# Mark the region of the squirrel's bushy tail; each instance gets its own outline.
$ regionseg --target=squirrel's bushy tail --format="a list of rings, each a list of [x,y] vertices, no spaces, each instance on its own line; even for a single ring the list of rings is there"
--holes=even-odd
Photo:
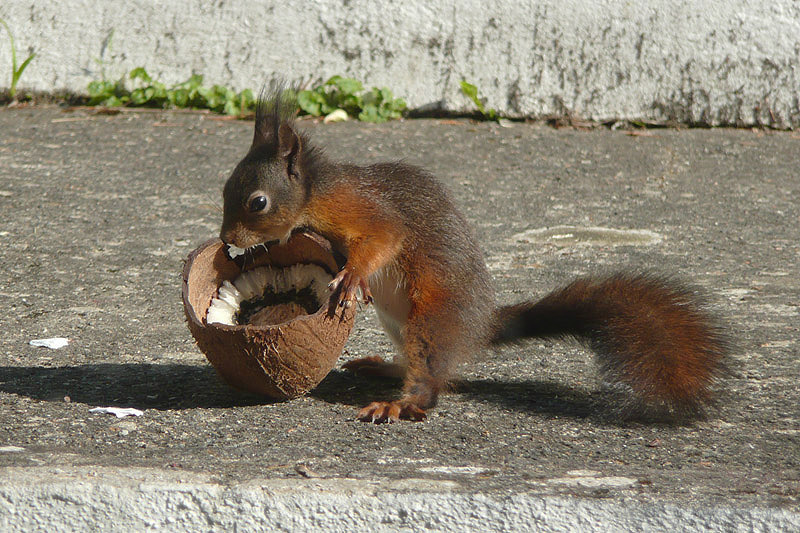
[[[526,302],[496,309],[496,329],[491,343],[498,344],[524,338],[573,337],[586,341],[596,353],[602,370],[610,380],[628,385],[647,406],[666,408],[681,415],[697,414],[711,401],[710,386],[723,367],[728,346],[721,332],[700,308],[689,290],[669,280],[641,274],[618,274],[610,277],[597,279],[579,279],[536,302]]]

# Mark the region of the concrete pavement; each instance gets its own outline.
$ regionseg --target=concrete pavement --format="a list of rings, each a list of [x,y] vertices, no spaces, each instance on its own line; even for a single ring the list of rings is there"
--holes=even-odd
[[[307,398],[274,403],[233,391],[222,384],[195,346],[184,321],[180,302],[181,266],[189,251],[219,231],[221,185],[250,142],[252,124],[199,114],[149,112],[108,115],[51,107],[0,111],[0,331],[0,530],[110,530],[371,529],[405,531],[469,529],[502,530],[664,530],[685,529],[777,531],[800,528],[800,394],[797,387],[800,231],[798,134],[747,130],[558,130],[536,124],[514,123],[509,127],[458,120],[412,120],[378,125],[301,123],[332,157],[366,162],[403,157],[430,170],[445,182],[479,236],[502,303],[542,294],[579,274],[645,267],[689,280],[707,295],[710,307],[728,327],[735,344],[734,374],[719,385],[719,407],[707,419],[687,426],[615,422],[604,415],[607,400],[589,352],[574,344],[543,342],[491,352],[461,368],[459,381],[426,422],[375,426],[355,421],[357,407],[397,392],[396,382],[353,377],[335,369]],[[371,309],[360,312],[342,360],[391,351]],[[135,407],[145,414],[122,419],[88,412],[96,406]],[[30,339],[68,337],[69,345],[58,350],[29,346]],[[569,226],[575,240],[552,238],[558,226]]]

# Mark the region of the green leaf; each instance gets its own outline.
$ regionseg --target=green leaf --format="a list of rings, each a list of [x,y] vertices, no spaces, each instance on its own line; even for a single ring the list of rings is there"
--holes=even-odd
[[[474,85],[469,83],[464,80],[460,82],[461,89],[463,94],[470,98],[472,101],[477,103],[478,96],[477,95],[477,87]]]
[[[33,53],[27,57],[19,67],[13,74],[12,79],[12,85],[16,86],[17,81],[18,81],[25,69],[28,65],[35,57],[35,53]]]
[[[498,120],[499,116],[495,109],[491,108],[487,110],[483,101],[478,95],[478,91],[476,86],[469,83],[464,80],[460,82],[462,93],[466,96],[471,99],[485,119],[492,120]]]
[[[115,83],[111,82],[103,80],[104,81],[93,81],[89,83],[88,88],[89,96],[92,98],[104,97],[113,94]]]
[[[139,79],[147,83],[152,82],[152,79],[143,67],[137,67],[130,71],[129,76],[131,80],[135,80]]]
[[[380,98],[382,102],[384,102],[388,103],[393,101],[393,93],[387,88],[381,88],[380,91]]]
[[[380,91],[376,88],[372,88],[371,90],[367,91],[362,95],[361,99],[363,106],[371,105],[376,104],[380,102]]]
[[[127,98],[120,98],[112,95],[103,101],[101,104],[108,107],[118,107],[123,106],[127,102]]]
[[[156,100],[163,101],[167,100],[168,91],[166,87],[163,83],[159,82],[154,82],[151,86],[153,92],[151,98]]]
[[[358,95],[353,94],[347,95],[341,99],[340,105],[338,107],[343,109],[352,115],[357,114],[359,110],[363,107],[364,103],[363,98]]]
[[[235,116],[239,114],[239,107],[238,102],[234,99],[228,99],[225,103],[223,110],[225,114],[231,116]]]
[[[238,108],[235,114],[239,116],[243,116],[249,112],[253,107],[255,102],[253,94],[251,90],[245,89],[239,93],[236,97],[236,101]]]
[[[350,78],[346,78],[339,76],[334,76],[328,81],[327,85],[332,85],[338,88],[345,95],[352,95],[363,91],[363,85],[357,80]]]
[[[478,95],[478,91],[476,86],[467,82],[463,79],[460,83],[461,89],[463,94],[472,100],[472,101],[476,106],[481,114],[485,114],[484,111],[484,104],[480,99]]]
[[[377,106],[373,104],[366,104],[363,109],[358,115],[358,119],[362,121],[368,122],[379,123],[387,121],[379,112],[379,110]]]
[[[201,100],[210,107],[213,107],[214,102],[216,102],[216,94],[213,88],[200,87],[196,91],[195,99]],[[185,89],[181,89],[188,97],[189,91]]]
[[[197,89],[201,87],[204,79],[203,75],[197,74],[193,74],[185,83],[188,88],[193,89]]]
[[[324,102],[324,97],[318,93],[310,90],[303,90],[298,92],[297,97],[297,102],[302,111],[312,116],[321,116],[322,112],[321,107]]]
[[[130,101],[133,105],[138,106],[144,105],[149,99],[145,93],[145,89],[137,88],[131,92]]]
[[[399,115],[407,109],[407,105],[404,99],[398,98],[392,101],[390,105],[391,109]]]
[[[329,100],[323,100],[320,105],[320,111],[321,115],[325,115],[329,114],[337,109],[341,108],[335,101]]]
[[[180,88],[182,89],[174,89],[167,92],[166,96],[169,103],[173,106],[179,108],[184,108],[188,106],[189,98],[189,90]]]

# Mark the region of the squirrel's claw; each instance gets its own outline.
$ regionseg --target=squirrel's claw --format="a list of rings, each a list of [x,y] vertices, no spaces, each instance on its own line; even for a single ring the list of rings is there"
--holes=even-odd
[[[425,411],[412,403],[401,401],[394,401],[390,402],[374,402],[360,410],[357,416],[359,420],[378,424],[383,423],[391,423],[396,422],[402,419],[413,421],[424,421],[427,417]]]
[[[327,286],[332,291],[331,300],[332,307],[335,304],[341,307],[347,307],[352,302],[357,300],[356,290],[361,290],[363,304],[368,304],[373,302],[373,298],[367,282],[364,278],[356,274],[350,269],[345,266]]]

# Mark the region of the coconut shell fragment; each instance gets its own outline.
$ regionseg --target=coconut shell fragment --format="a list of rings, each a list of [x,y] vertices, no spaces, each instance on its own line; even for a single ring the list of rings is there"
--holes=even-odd
[[[190,254],[183,270],[183,302],[189,328],[198,346],[218,373],[227,383],[239,389],[280,399],[302,396],[317,386],[335,365],[352,328],[356,307],[338,307],[330,314],[327,298],[316,312],[309,313],[300,305],[293,302],[283,302],[256,312],[245,325],[206,324],[206,313],[224,281],[232,282],[243,272],[266,266],[281,268],[297,265],[318,265],[333,276],[339,269],[327,241],[313,234],[299,233],[292,236],[286,244],[274,246],[232,261],[225,253],[225,245],[218,239],[209,240]]]

